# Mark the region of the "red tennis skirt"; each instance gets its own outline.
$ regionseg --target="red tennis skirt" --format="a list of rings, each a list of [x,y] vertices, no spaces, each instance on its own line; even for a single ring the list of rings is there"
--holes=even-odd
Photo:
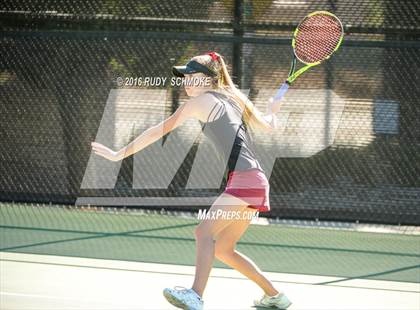
[[[256,168],[252,168],[252,169],[240,171],[231,171],[228,176],[227,184],[224,192],[237,197],[249,203],[249,207],[256,209],[260,212],[270,212],[269,193],[269,182],[263,172]]]

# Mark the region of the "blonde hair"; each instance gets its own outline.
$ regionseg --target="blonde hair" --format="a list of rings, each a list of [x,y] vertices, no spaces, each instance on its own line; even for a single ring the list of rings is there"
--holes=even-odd
[[[254,130],[263,128],[264,129],[269,129],[270,125],[262,118],[262,115],[255,105],[239,90],[233,82],[228,72],[226,64],[223,58],[220,54],[214,52],[217,58],[206,54],[193,57],[191,60],[194,60],[205,66],[217,74],[213,79],[213,88],[227,91],[238,105],[242,108],[243,114],[242,116],[246,126]]]

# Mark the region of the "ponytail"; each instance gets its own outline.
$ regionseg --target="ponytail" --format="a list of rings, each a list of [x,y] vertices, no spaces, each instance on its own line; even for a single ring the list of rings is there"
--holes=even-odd
[[[271,126],[266,122],[261,113],[256,107],[234,84],[229,74],[224,60],[222,56],[216,52],[210,51],[203,55],[195,56],[190,60],[195,60],[209,68],[212,71],[216,74],[213,78],[213,87],[216,88],[225,90],[239,106],[243,112],[242,117],[245,125],[253,130],[260,129],[271,129]]]
[[[241,107],[243,111],[243,119],[247,126],[254,130],[262,128],[266,129],[270,129],[270,125],[263,119],[261,114],[253,103],[236,87],[231,78],[228,72],[227,67],[222,57],[219,55],[218,59],[221,65],[221,75],[219,79],[219,87],[228,90],[233,96],[235,100]]]

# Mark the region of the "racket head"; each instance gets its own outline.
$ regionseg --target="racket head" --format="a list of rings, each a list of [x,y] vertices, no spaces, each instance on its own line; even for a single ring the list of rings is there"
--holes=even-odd
[[[344,34],[343,26],[338,17],[327,11],[317,11],[309,14],[300,22],[294,33],[292,43],[294,54],[298,60],[305,64],[310,65],[318,64],[327,59],[339,48],[343,40]]]

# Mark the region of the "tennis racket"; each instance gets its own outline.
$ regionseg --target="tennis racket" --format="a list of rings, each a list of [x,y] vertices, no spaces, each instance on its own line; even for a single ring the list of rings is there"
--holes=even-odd
[[[324,61],[330,58],[333,53],[338,50],[343,40],[344,32],[341,21],[332,13],[325,11],[317,11],[309,14],[300,22],[293,34],[292,44],[293,52],[293,58],[288,76],[286,80],[278,90],[276,94],[272,99],[272,103],[281,100],[293,82],[301,75],[309,69],[320,64]],[[296,65],[297,60],[306,65],[295,72]]]

